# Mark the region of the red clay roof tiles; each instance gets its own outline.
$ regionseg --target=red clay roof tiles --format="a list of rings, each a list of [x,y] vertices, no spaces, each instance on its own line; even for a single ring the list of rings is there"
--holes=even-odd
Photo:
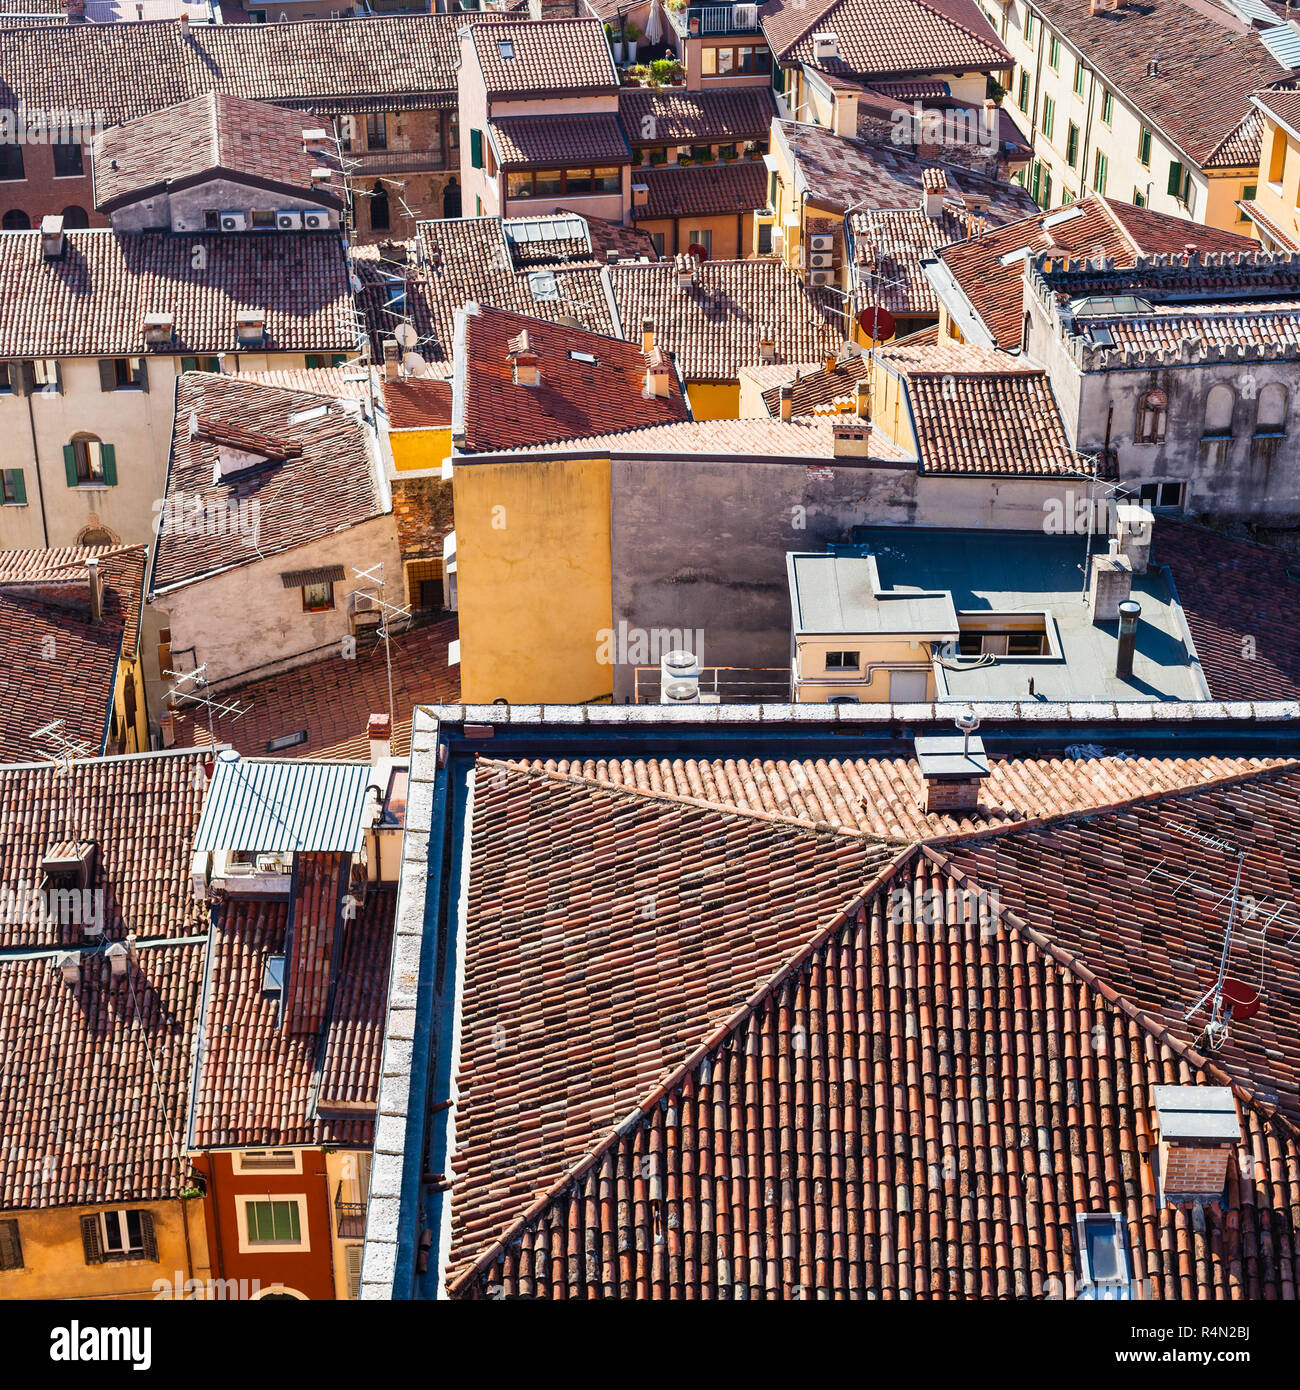
[[[544,93],[569,96],[604,92],[615,93],[618,88],[618,78],[602,23],[595,19],[569,19],[497,24],[484,29],[476,19],[469,29],[489,97],[516,98]]]

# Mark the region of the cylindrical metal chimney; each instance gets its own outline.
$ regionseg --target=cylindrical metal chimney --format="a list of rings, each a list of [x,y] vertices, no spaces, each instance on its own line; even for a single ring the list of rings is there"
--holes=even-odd
[[[1119,603],[1119,630],[1116,675],[1120,678],[1132,677],[1134,653],[1141,608],[1139,602],[1129,599]]]

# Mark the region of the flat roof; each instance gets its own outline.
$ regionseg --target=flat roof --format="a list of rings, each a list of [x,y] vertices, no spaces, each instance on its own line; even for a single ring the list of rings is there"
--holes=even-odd
[[[916,590],[883,593],[873,558],[867,554],[793,553],[786,556],[795,631],[804,634],[876,634],[911,633],[955,637],[959,629],[951,595],[940,591],[929,593]]]

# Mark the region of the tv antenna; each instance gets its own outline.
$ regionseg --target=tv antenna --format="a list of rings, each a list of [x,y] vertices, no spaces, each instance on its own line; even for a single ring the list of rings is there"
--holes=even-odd
[[[29,736],[39,755],[54,765],[57,773],[61,774],[70,771],[73,760],[77,758],[87,759],[94,756],[94,750],[88,745],[73,739],[65,733],[66,719],[58,718],[33,731]],[[41,742],[51,745],[50,749],[40,747]]]
[[[386,664],[388,695],[388,713],[391,722],[394,718],[391,658],[390,625],[395,621],[404,619],[409,624],[412,615],[409,606],[400,606],[389,603],[386,598],[386,584],[384,576],[384,561],[366,569],[353,569],[354,576],[378,587],[378,595],[370,598],[380,608],[381,620],[376,632],[384,647]]]
[[[248,713],[251,707],[238,699],[222,699],[213,694],[204,664],[184,673],[166,669],[163,674],[175,681],[164,697],[173,707],[198,706],[206,711],[210,747],[215,748],[214,715],[236,720]]]

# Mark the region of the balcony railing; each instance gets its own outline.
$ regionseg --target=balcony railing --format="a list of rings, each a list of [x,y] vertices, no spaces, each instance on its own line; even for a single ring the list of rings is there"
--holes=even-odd
[[[348,1202],[343,1200],[343,1185],[341,1181],[336,1191],[335,1206],[337,1237],[341,1239],[363,1239],[365,1235],[366,1217],[366,1202]]]
[[[690,37],[760,32],[760,25],[756,5],[693,5],[667,11],[670,22],[680,36]]]
[[[444,150],[435,148],[365,151],[345,150],[342,155],[347,173],[359,177],[380,176],[445,170],[447,166]]]
[[[789,667],[767,668],[731,668],[701,667],[699,684],[701,700],[708,703],[787,703],[791,698],[791,672]],[[659,666],[635,667],[634,674],[634,702],[638,704],[657,704],[661,702],[661,672]]]

